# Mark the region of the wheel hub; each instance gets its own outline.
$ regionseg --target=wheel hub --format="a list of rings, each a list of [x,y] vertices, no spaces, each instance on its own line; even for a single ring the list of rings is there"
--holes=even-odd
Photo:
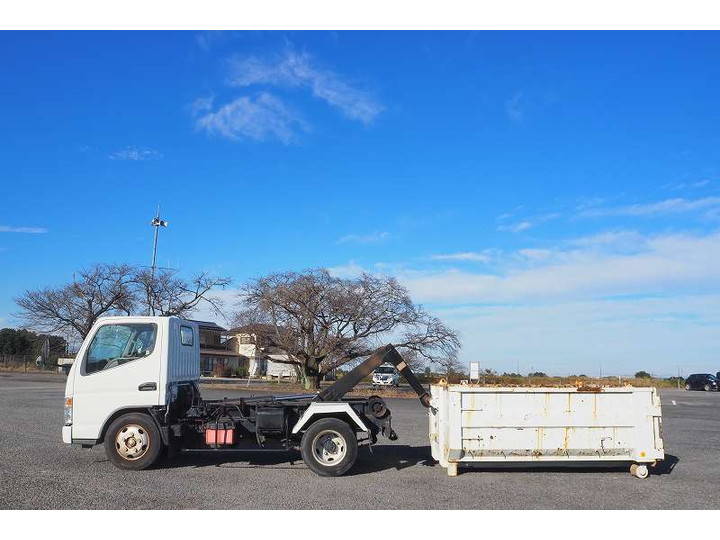
[[[150,438],[148,433],[142,426],[135,424],[130,424],[123,427],[119,430],[115,440],[117,453],[123,458],[127,460],[132,461],[139,459],[147,453],[150,443]]]
[[[341,434],[333,430],[325,430],[318,434],[313,441],[313,455],[318,462],[324,465],[332,465],[342,461],[346,454],[347,450],[347,446],[345,440]]]

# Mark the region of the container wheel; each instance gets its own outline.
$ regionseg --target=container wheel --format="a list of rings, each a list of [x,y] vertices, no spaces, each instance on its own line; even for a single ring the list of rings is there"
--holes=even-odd
[[[324,418],[313,423],[303,435],[301,443],[301,454],[304,462],[312,471],[321,476],[340,476],[347,472],[355,463],[358,451],[357,437],[355,433],[345,421],[335,418]]]
[[[630,473],[636,477],[640,479],[644,479],[648,477],[649,473],[647,465],[634,463],[630,468]]]
[[[106,454],[111,462],[120,469],[141,470],[152,466],[157,460],[163,448],[163,444],[159,430],[150,416],[140,413],[129,413],[121,416],[112,422],[105,435],[104,443]]]

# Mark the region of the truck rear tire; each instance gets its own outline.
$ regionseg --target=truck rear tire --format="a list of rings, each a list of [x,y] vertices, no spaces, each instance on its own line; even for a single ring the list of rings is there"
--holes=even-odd
[[[313,423],[304,434],[301,443],[301,454],[305,463],[312,471],[321,476],[340,476],[347,472],[355,463],[358,451],[357,437],[355,433],[345,421],[335,418],[324,418]]]
[[[104,442],[106,454],[112,463],[119,468],[130,470],[143,470],[153,465],[157,460],[163,449],[163,444],[159,430],[151,417],[141,413],[130,413],[121,416],[112,422],[106,433]]]

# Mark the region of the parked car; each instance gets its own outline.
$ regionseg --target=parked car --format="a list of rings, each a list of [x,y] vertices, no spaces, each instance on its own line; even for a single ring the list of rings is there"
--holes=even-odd
[[[711,374],[691,374],[686,380],[685,390],[693,390],[716,391],[718,390],[718,378]]]
[[[399,386],[400,374],[394,366],[381,366],[375,369],[373,373],[372,380],[373,385],[395,386]]]

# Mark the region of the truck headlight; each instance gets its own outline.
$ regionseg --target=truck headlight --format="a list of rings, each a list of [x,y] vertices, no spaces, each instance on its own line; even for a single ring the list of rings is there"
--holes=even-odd
[[[68,426],[72,425],[73,409],[73,397],[65,397],[64,414],[64,426]]]

